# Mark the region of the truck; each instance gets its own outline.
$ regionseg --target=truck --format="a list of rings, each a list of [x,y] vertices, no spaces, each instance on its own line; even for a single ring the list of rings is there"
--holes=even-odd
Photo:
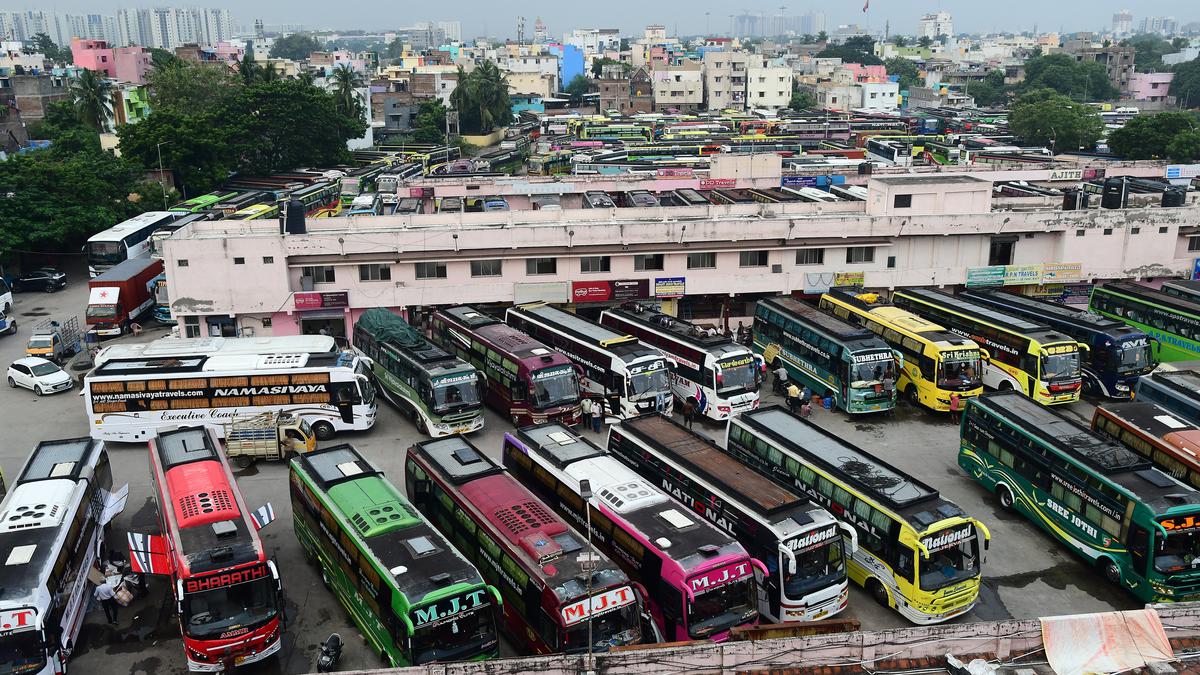
[[[152,310],[155,303],[155,278],[164,271],[162,259],[144,258],[130,259],[120,263],[89,281],[89,299],[85,315],[88,329],[100,337],[112,337],[121,335],[130,329],[130,325]]]
[[[240,462],[247,464],[257,460],[281,460],[292,454],[310,453],[315,447],[315,436],[307,422],[295,414],[283,412],[267,413],[235,418],[223,425],[227,456],[231,459],[242,458]]]
[[[61,365],[68,359],[82,350],[82,334],[77,316],[62,320],[47,319],[36,325],[26,347],[27,356],[44,358]]]

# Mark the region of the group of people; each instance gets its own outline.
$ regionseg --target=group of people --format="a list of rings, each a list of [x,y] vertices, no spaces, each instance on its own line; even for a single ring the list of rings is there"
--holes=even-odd
[[[594,400],[590,397],[584,397],[581,401],[581,422],[589,426],[596,433],[600,433],[602,428],[603,411],[604,407],[603,401],[598,399]]]

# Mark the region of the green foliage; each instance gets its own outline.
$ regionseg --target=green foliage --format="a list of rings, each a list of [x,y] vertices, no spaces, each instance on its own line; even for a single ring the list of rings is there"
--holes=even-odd
[[[176,67],[184,63],[182,59],[180,59],[172,52],[168,50],[160,48],[153,47],[148,50],[151,55],[151,61],[152,65],[155,70]]]
[[[895,35],[890,39],[891,43],[897,47],[901,47],[902,48],[908,46],[908,40],[905,36],[901,35]]]
[[[52,62],[68,64],[73,62],[73,57],[69,47],[60,48],[46,33],[37,33],[29,40],[29,44],[22,48],[22,52],[28,55],[40,53]]]
[[[365,112],[356,92],[357,89],[364,86],[364,80],[362,74],[353,69],[349,64],[343,63],[333,69],[330,79],[333,86],[333,92],[338,111],[342,114],[352,117],[362,117]]]
[[[70,95],[80,121],[98,131],[104,129],[108,121],[112,119],[113,115],[111,108],[111,83],[104,77],[95,71],[83,69],[70,85]]]
[[[271,82],[278,81],[282,76],[274,63],[267,62],[259,71],[258,78],[258,82]]]
[[[828,41],[828,35],[826,31],[822,30],[817,34],[816,39],[818,43],[824,43]]]
[[[564,90],[565,93],[569,94],[573,103],[577,104],[581,102],[584,95],[591,91],[591,81],[585,76],[581,74],[575,76],[567,85]]]
[[[1158,35],[1152,34],[1140,34],[1121,42],[1122,45],[1131,46],[1135,48],[1135,64],[1137,72],[1155,72],[1163,69],[1162,55],[1176,51],[1171,43]]]
[[[1045,88],[1052,89],[1077,101],[1097,101],[1115,99],[1120,93],[1110,82],[1104,65],[1096,62],[1076,62],[1072,56],[1061,52],[1029,59],[1025,65],[1025,78],[1019,89],[1022,93]]]
[[[1017,102],[1009,116],[1009,127],[1028,144],[1050,146],[1057,152],[1092,148],[1103,133],[1104,125],[1097,112],[1089,106],[1076,102],[1052,89],[1041,89],[1026,93]]]
[[[933,43],[933,39],[928,36],[922,35],[917,41],[917,45],[922,48],[929,48]]]
[[[421,102],[419,107],[415,125],[412,135],[413,142],[441,144],[445,143],[446,110],[440,99],[432,99]]]
[[[168,68],[156,68],[150,72],[148,78],[150,107],[155,111],[170,108],[191,113],[201,113],[211,111],[233,95],[241,84],[241,80],[222,64],[200,64],[180,61]]]
[[[844,41],[842,46],[846,48],[870,54],[874,53],[875,40],[869,36],[861,35],[848,38]]]
[[[924,85],[923,80],[920,75],[920,70],[914,62],[906,58],[900,57],[893,57],[886,60],[884,64],[889,75],[899,75],[899,89],[906,90]]]
[[[1193,130],[1179,134],[1173,138],[1166,148],[1166,154],[1172,160],[1178,162],[1192,162],[1200,160],[1200,131]]]
[[[841,58],[843,63],[856,63],[864,65],[880,65],[884,62],[877,57],[870,53],[851,48],[844,45],[833,45],[827,47],[815,55],[816,58]]]
[[[238,77],[242,80],[243,84],[249,85],[258,80],[259,75],[261,68],[255,59],[251,43],[247,43],[243,57],[238,61],[236,71]]]
[[[592,61],[591,72],[593,77],[599,79],[602,75],[604,67],[608,65],[622,65],[625,73],[627,74],[630,68],[628,64],[623,64],[619,61],[608,57],[602,57]]]
[[[811,92],[805,90],[793,89],[792,95],[788,105],[788,108],[794,111],[801,111],[811,109],[816,107],[816,101]]]
[[[1169,89],[1169,93],[1176,98],[1181,107],[1189,108],[1200,107],[1200,58],[1176,65],[1174,69],[1174,76]]]
[[[1189,113],[1172,111],[1152,115],[1148,114],[1135,116],[1120,129],[1114,131],[1109,135],[1107,143],[1113,153],[1127,159],[1142,159],[1163,158],[1168,155],[1168,147],[1181,133],[1197,131],[1196,121]]]
[[[310,35],[302,33],[297,33],[288,36],[276,39],[269,53],[271,57],[282,58],[299,61],[307,59],[313,51],[322,51],[323,47],[317,40]]]
[[[1001,106],[1007,103],[1010,89],[1004,82],[1004,72],[997,70],[993,70],[981,81],[971,83],[968,88],[968,93],[975,98],[976,105],[982,107],[992,107]]]
[[[492,61],[486,60],[467,75],[460,65],[458,72],[457,85],[451,96],[451,103],[454,109],[458,111],[460,130],[466,134],[487,134],[509,123],[512,118],[512,106],[507,79]]]

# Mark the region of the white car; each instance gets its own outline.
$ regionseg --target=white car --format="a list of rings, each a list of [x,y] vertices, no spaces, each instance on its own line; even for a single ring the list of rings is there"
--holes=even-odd
[[[56,364],[46,359],[35,357],[26,357],[13,362],[9,367],[7,380],[10,387],[20,386],[33,390],[38,396],[70,390],[74,384],[73,378]]]

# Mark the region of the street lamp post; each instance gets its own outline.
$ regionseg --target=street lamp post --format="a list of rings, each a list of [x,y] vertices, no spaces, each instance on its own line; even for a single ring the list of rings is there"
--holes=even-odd
[[[162,190],[163,202],[163,209],[165,212],[168,208],[166,188],[165,190],[164,174],[161,153],[161,145],[170,144],[170,141],[164,141],[156,144],[156,150],[158,158],[159,177],[160,189]]]
[[[592,675],[595,671],[594,665],[592,611],[593,613],[592,588],[593,572],[595,565],[595,556],[592,539],[591,518],[591,506],[590,501],[593,495],[589,479],[580,479],[580,494],[586,510],[586,520],[588,549],[587,553],[588,559],[586,564],[581,566],[587,577],[587,605],[588,609],[587,620],[587,652],[586,671],[587,675]]]

